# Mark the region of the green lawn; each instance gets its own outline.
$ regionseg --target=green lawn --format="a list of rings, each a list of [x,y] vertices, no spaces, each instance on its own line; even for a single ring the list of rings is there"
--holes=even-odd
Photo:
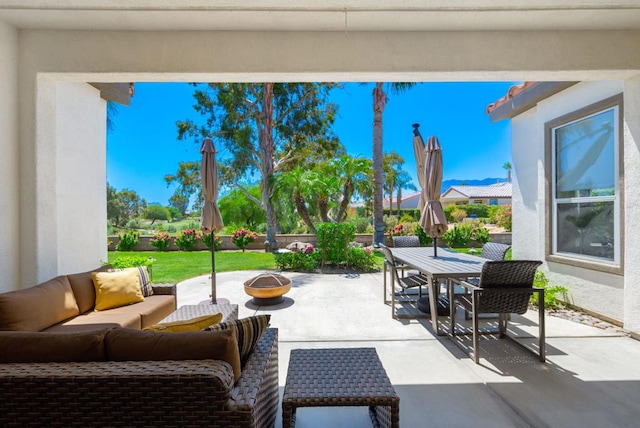
[[[108,259],[111,264],[117,257],[151,257],[155,259],[152,269],[154,283],[173,283],[197,276],[206,274],[211,272],[211,253],[207,251],[184,252],[180,251],[170,252],[137,252],[109,252]],[[262,252],[244,252],[222,251],[215,253],[216,267],[216,272],[221,272],[239,270],[250,270],[275,269],[273,254]]]

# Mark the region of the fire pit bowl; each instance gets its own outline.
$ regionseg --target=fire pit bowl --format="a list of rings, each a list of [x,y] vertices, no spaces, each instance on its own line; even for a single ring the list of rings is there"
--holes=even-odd
[[[252,303],[258,306],[266,306],[279,304],[284,300],[282,296],[290,290],[291,286],[291,280],[283,275],[277,274],[265,273],[257,276],[244,282],[244,287],[245,291],[248,295],[253,297]]]

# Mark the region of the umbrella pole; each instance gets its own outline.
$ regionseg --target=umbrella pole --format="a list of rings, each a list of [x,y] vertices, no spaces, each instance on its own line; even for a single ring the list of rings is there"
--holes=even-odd
[[[216,289],[216,283],[215,260],[215,247],[212,241],[211,254],[212,269],[211,278],[211,304],[216,304],[217,302]]]
[[[434,252],[434,257],[437,257],[437,236],[434,236],[433,240]]]

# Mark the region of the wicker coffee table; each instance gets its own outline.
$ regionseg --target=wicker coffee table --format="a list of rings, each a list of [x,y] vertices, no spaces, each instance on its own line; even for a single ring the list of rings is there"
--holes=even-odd
[[[283,427],[294,427],[297,407],[345,406],[369,406],[369,411],[374,427],[399,427],[399,398],[394,389],[374,348],[336,348],[334,349],[293,349],[291,352],[282,405],[283,411]]]
[[[174,312],[162,320],[163,323],[170,322],[187,320],[206,315],[213,315],[219,313],[223,314],[222,322],[229,321],[233,321],[238,319],[238,304],[222,304],[218,305],[208,304],[201,304],[199,305],[185,305],[180,307]]]

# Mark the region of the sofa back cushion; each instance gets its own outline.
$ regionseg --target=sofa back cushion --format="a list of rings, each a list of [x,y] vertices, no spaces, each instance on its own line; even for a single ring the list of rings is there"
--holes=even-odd
[[[65,320],[79,315],[79,310],[70,284],[66,276],[60,276],[35,286],[28,288],[0,294],[0,330],[27,331],[39,331]]]
[[[113,268],[111,265],[106,265],[90,271],[67,275],[75,297],[80,313],[84,313],[94,308],[96,298],[96,293],[93,281],[91,275],[94,272],[105,272]]]
[[[107,358],[112,361],[141,361],[190,360],[215,359],[225,361],[231,365],[236,380],[240,377],[241,369],[237,340],[232,330],[213,332],[208,331],[171,333],[142,331],[133,329],[117,328],[107,332],[105,343]]]
[[[7,332],[0,332],[0,363],[33,363],[66,362],[105,361],[106,357],[104,350],[104,340],[107,330],[96,330],[87,332],[65,333],[30,332],[15,331]]]

